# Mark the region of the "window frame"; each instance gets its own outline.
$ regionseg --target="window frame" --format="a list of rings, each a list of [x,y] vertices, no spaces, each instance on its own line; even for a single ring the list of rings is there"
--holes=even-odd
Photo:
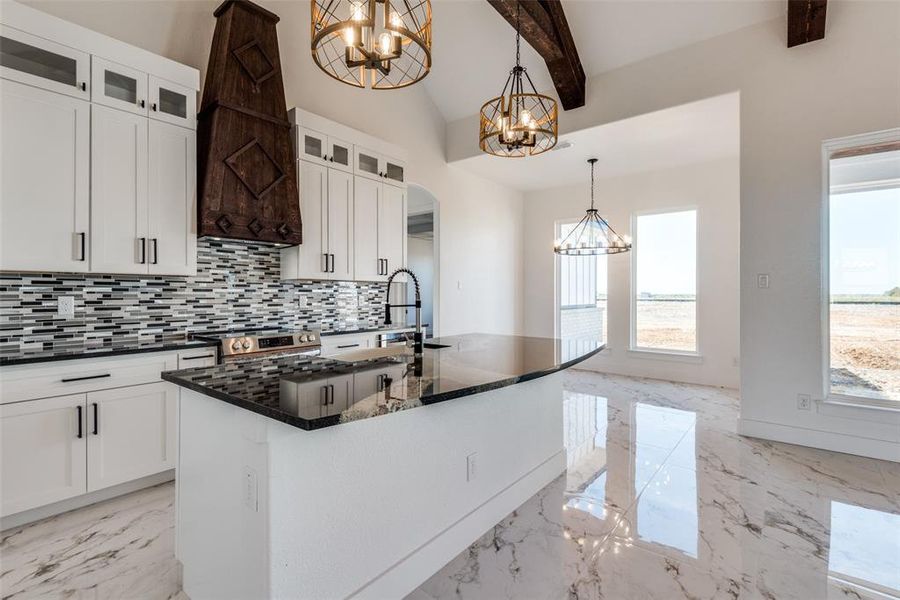
[[[844,150],[886,143],[900,142],[900,127],[880,131],[825,140],[822,144],[821,155],[821,163],[820,238],[821,242],[820,251],[820,323],[822,340],[821,369],[821,396],[826,404],[845,406],[883,409],[893,411],[900,411],[900,400],[879,399],[832,392],[831,379],[830,280],[831,257],[830,252],[830,162],[834,154]]]
[[[701,331],[699,315],[701,303],[700,283],[701,279],[700,259],[701,229],[701,215],[700,206],[696,204],[691,204],[634,211],[631,216],[631,223],[632,247],[630,263],[629,336],[629,353],[638,356],[644,356],[658,358],[667,358],[672,360],[694,362],[700,360],[702,356]],[[695,349],[690,351],[642,346],[637,345],[637,259],[639,246],[638,221],[639,217],[686,212],[694,211],[695,217]]]

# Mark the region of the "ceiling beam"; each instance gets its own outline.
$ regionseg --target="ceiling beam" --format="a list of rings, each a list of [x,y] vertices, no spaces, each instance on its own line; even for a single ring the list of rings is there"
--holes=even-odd
[[[825,35],[826,12],[827,0],[788,0],[788,32],[787,47],[792,47],[813,41],[823,39]]]
[[[582,107],[585,103],[585,74],[570,30],[560,0],[521,0],[520,29],[522,37],[532,46],[545,61],[563,108],[567,110]],[[487,0],[501,16],[515,28],[516,19],[518,0]]]

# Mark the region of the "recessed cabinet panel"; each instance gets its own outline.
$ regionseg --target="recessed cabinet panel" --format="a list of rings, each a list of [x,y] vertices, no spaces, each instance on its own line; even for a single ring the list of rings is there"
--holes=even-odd
[[[331,256],[330,278],[335,280],[350,281],[354,278],[353,265],[353,176],[348,173],[328,168],[328,206],[327,225],[328,251]]]
[[[93,272],[110,273],[147,273],[152,251],[147,224],[148,198],[148,121],[141,116],[96,105],[92,105],[91,143],[91,267]]]
[[[283,278],[294,279],[327,279],[330,266],[327,243],[327,167],[302,159],[299,164],[300,208],[304,226],[302,245],[281,250],[282,258]]]
[[[101,104],[140,115],[147,115],[148,81],[148,75],[144,72],[92,55],[92,101]]]
[[[384,264],[378,250],[379,218],[379,208],[383,185],[380,181],[374,181],[357,175],[354,179],[354,221],[353,226],[354,236],[354,269],[355,279],[361,281],[386,281]]]
[[[378,227],[379,231],[378,236],[379,256],[385,261],[385,271],[388,275],[397,269],[405,266],[406,222],[406,189],[385,184],[379,208]],[[406,276],[401,273],[394,281],[405,281]]]
[[[90,59],[88,54],[18,30],[0,25],[0,77],[88,100],[90,96],[89,85]]]
[[[356,147],[356,172],[360,175],[375,179],[380,180],[382,171],[380,166],[380,162],[378,154],[363,148]]]
[[[390,182],[405,183],[405,165],[402,163],[393,159],[385,159],[384,176]]]
[[[298,152],[299,158],[315,162],[326,161],[328,140],[326,135],[310,129],[304,128],[299,128],[298,134],[299,144]]]
[[[170,124],[151,120],[149,124],[149,223],[147,257],[149,274],[184,275],[196,275],[196,137],[193,130]]]
[[[189,89],[150,75],[149,80],[149,116],[153,119],[196,130],[196,92]]]
[[[89,268],[90,103],[82,100],[5,79],[0,86],[0,144],[2,160],[2,175],[0,179],[0,270],[11,271],[87,272]]]
[[[347,172],[352,172],[353,166],[352,162],[353,156],[353,147],[350,143],[332,136],[328,136],[328,158],[329,166]]]
[[[3,484],[0,488],[0,514],[5,516],[86,493],[86,433],[85,394],[77,394],[16,403],[0,406],[0,479]]]
[[[87,396],[88,491],[93,491],[167,470],[175,467],[175,417],[178,388],[167,381],[145,385],[91,392]]]

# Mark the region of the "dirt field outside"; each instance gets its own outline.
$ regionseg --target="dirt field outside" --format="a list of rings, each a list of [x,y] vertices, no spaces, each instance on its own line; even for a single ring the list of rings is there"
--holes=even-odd
[[[900,400],[900,303],[886,304],[862,303],[835,303],[830,306],[831,346],[831,375],[832,391],[843,394]]]
[[[670,301],[640,300],[636,302],[637,313],[636,330],[636,347],[692,352],[696,350],[696,301]]]

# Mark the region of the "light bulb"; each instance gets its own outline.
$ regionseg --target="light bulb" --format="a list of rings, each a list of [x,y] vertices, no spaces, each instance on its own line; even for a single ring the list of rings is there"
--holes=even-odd
[[[343,31],[343,38],[347,46],[351,47],[355,45],[355,38],[354,31],[353,27],[345,27]]]
[[[391,54],[392,37],[390,33],[382,32],[379,36],[379,43],[380,53],[384,56]]]
[[[524,126],[528,126],[532,121],[532,116],[530,112],[526,108],[519,113],[519,119],[520,123]]]
[[[355,21],[361,21],[364,19],[363,4],[360,2],[352,2],[350,6],[351,19]]]
[[[396,11],[392,11],[390,17],[390,23],[392,27],[396,28],[400,28],[403,26],[403,22],[400,16]]]

